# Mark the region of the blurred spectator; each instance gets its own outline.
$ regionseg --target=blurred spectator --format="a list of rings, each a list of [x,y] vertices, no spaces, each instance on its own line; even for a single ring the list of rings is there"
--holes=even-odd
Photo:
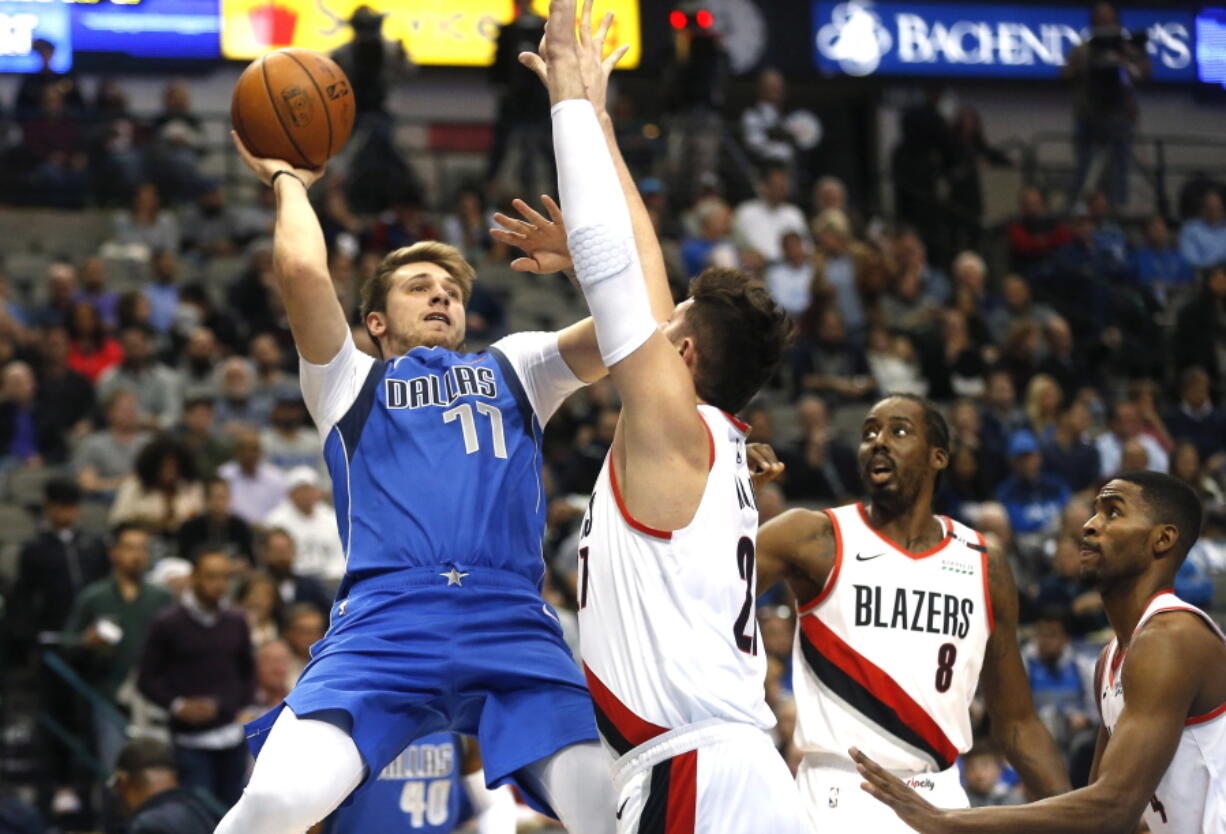
[[[1047,350],[1043,359],[1039,362],[1038,370],[1056,380],[1060,386],[1066,401],[1071,401],[1077,394],[1084,381],[1091,378],[1088,361],[1077,350],[1072,331],[1067,321],[1060,316],[1052,314],[1044,329]]]
[[[91,256],[82,260],[79,272],[80,288],[73,296],[73,303],[84,301],[93,305],[98,312],[104,325],[109,328],[114,327],[117,321],[118,293],[107,289],[107,269],[106,262],[101,256]]]
[[[1086,210],[1094,229],[1093,240],[1096,248],[1109,254],[1118,263],[1125,263],[1128,255],[1128,241],[1124,232],[1112,215],[1112,208],[1105,192],[1096,189],[1087,200]]]
[[[81,589],[104,576],[109,566],[103,542],[79,528],[81,492],[72,481],[56,477],[45,485],[42,519],[38,533],[22,545],[17,557],[16,579],[7,600],[6,625],[16,653],[12,656],[16,666],[24,665],[40,644],[56,642],[74,599]]]
[[[98,396],[105,401],[117,390],[131,390],[136,394],[143,424],[151,428],[164,429],[172,427],[179,418],[182,406],[181,379],[177,372],[155,359],[151,333],[142,326],[130,325],[123,328],[120,335],[123,357],[122,361],[102,374],[97,383]]]
[[[190,89],[185,81],[176,80],[168,83],[163,92],[163,109],[151,125],[154,138],[149,154],[148,167],[154,180],[170,204],[177,204],[194,199],[209,186],[197,169],[204,153],[207,138],[202,120],[191,112]],[[150,246],[154,249],[178,249],[176,238],[175,246]]]
[[[32,189],[33,203],[64,208],[79,208],[85,204],[89,183],[87,147],[79,118],[69,109],[64,90],[58,84],[43,88],[40,111],[22,124],[24,149],[32,166],[27,182]]]
[[[56,49],[54,44],[43,38],[36,38],[31,42],[30,50],[38,55],[41,61],[41,67],[37,72],[23,76],[15,99],[14,114],[18,121],[24,121],[34,117],[40,113],[46,89],[53,88],[59,92],[67,108],[75,114],[80,114],[84,109],[84,103],[77,79],[72,72],[61,73],[51,69],[50,65]]]
[[[929,350],[926,373],[930,385],[929,396],[939,401],[945,401],[960,397],[979,397],[984,395],[987,366],[981,349],[972,341],[965,313],[955,309],[942,312],[937,351]]]
[[[701,230],[698,236],[686,238],[681,245],[681,255],[688,278],[696,276],[708,267],[740,267],[740,258],[732,238],[732,211],[722,199],[710,197],[702,199],[695,207],[694,214],[699,222]]]
[[[1011,374],[1007,370],[998,367],[989,371],[987,378],[987,388],[983,409],[980,415],[982,452],[985,456],[984,465],[989,466],[1004,462],[1009,439],[1015,430],[1025,426],[1025,415],[1017,406],[1016,391]]]
[[[222,552],[237,560],[243,560],[249,565],[254,564],[254,539],[251,527],[241,518],[231,512],[232,497],[229,484],[224,478],[214,477],[206,481],[203,512],[185,521],[178,531],[178,552],[182,558],[193,560],[201,552]]]
[[[261,686],[260,679],[260,660],[258,652],[260,646],[277,640],[281,628],[282,614],[282,606],[276,583],[270,575],[259,570],[250,572],[237,588],[235,598],[246,618],[253,647],[257,649],[256,665],[257,687]]]
[[[1160,396],[1159,386],[1154,380],[1142,378],[1130,381],[1127,388],[1127,399],[1137,406],[1137,412],[1142,424],[1142,432],[1151,438],[1165,451],[1169,453],[1174,447],[1175,443],[1166,427],[1160,414],[1159,402]]]
[[[590,493],[612,444],[618,421],[619,411],[614,408],[603,408],[597,414],[592,426],[581,430],[572,448],[566,468],[560,479],[562,493],[585,495]]]
[[[1180,389],[1180,400],[1178,405],[1165,413],[1165,424],[1174,440],[1192,442],[1202,457],[1207,459],[1226,451],[1226,413],[1215,408],[1210,397],[1210,378],[1203,368],[1194,366],[1182,370],[1179,377]]]
[[[128,743],[118,754],[112,784],[115,792],[130,815],[126,832],[130,834],[211,834],[218,821],[215,815],[190,792],[180,788],[174,756],[170,747],[161,741],[149,738],[138,738]]]
[[[239,217],[227,203],[223,189],[218,186],[212,186],[200,194],[193,203],[186,207],[181,213],[183,233],[182,242],[184,250],[201,259],[235,254],[243,235],[239,227]]]
[[[142,694],[169,711],[175,758],[184,787],[208,790],[228,808],[237,801],[245,781],[248,758],[243,727],[236,721],[237,713],[254,698],[254,660],[247,624],[243,614],[225,603],[233,566],[228,555],[218,552],[204,552],[196,558],[190,588],[178,603],[159,614],[152,624],[140,664],[138,683]]]
[[[982,120],[977,109],[963,105],[954,116],[950,139],[949,166],[946,173],[952,237],[951,249],[979,248],[984,206],[981,170],[989,166],[1003,167],[1011,164],[1009,157],[988,144],[984,136]]]
[[[1108,429],[1097,437],[1096,444],[1100,460],[1099,474],[1103,478],[1109,478],[1129,468],[1123,465],[1124,447],[1130,441],[1137,441],[1147,454],[1147,463],[1142,468],[1165,472],[1169,468],[1168,454],[1157,441],[1144,432],[1144,426],[1137,404],[1127,401],[1118,401],[1112,405]]]
[[[864,399],[876,389],[876,383],[870,374],[864,352],[850,342],[837,306],[829,305],[817,317],[816,331],[812,337],[801,337],[793,351],[793,382],[796,392],[815,392],[832,406]]]
[[[1002,343],[1007,335],[1020,323],[1030,323],[1045,329],[1055,315],[1051,309],[1044,305],[1034,302],[1029,283],[1018,274],[1010,274],[1003,278],[1001,284],[1001,304],[988,315],[990,330],[998,344]]]
[[[287,491],[285,473],[278,467],[264,460],[260,436],[252,430],[242,430],[236,437],[233,459],[218,468],[217,475],[230,483],[232,494],[231,510],[250,524],[260,524],[269,513],[285,498]]]
[[[781,260],[768,266],[765,273],[765,282],[772,296],[783,309],[795,318],[807,310],[811,302],[810,292],[813,279],[813,265],[804,239],[798,232],[787,232],[783,237],[782,246],[783,256]]]
[[[1221,507],[1226,505],[1226,496],[1221,485],[1216,482],[1202,466],[1201,458],[1196,446],[1191,441],[1181,441],[1172,451],[1170,461],[1170,474],[1193,487],[1206,507]]]
[[[1188,561],[1194,561],[1206,571],[1218,574],[1226,573],[1226,508],[1207,508],[1202,533],[1189,555]]]
[[[73,460],[73,466],[80,487],[89,495],[109,499],[113,497],[123,481],[133,470],[138,453],[149,442],[151,435],[140,428],[139,411],[135,393],[129,390],[117,389],[105,402],[106,427],[85,437],[77,447]]]
[[[331,607],[331,601],[320,582],[311,577],[304,576],[295,570],[295,540],[286,530],[275,528],[266,533],[263,544],[262,565],[275,581],[281,601],[287,607],[302,603],[310,604],[321,612],[328,612]]]
[[[1107,2],[1096,2],[1092,11],[1090,37],[1069,52],[1062,75],[1074,81],[1074,151],[1076,159],[1076,171],[1070,187],[1070,203],[1075,202],[1087,184],[1097,155],[1105,152],[1107,158],[1105,169],[1109,173],[1108,185],[1112,206],[1121,207],[1128,202],[1128,178],[1134,129],[1138,114],[1135,84],[1149,78],[1152,68],[1144,39],[1126,35],[1114,4]]]
[[[58,257],[48,265],[45,276],[46,290],[42,301],[32,309],[29,324],[35,327],[45,327],[68,324],[75,310],[74,298],[77,291],[77,270],[70,261]]]
[[[813,295],[815,307],[821,308],[832,303],[838,310],[850,339],[857,344],[862,343],[867,318],[862,293],[866,266],[864,253],[851,236],[851,227],[846,215],[837,210],[828,210],[821,213],[812,223],[816,246]]]
[[[0,407],[0,467],[9,466],[39,467],[45,464],[63,463],[67,455],[63,418],[57,405],[39,399],[37,385],[33,371],[27,363],[17,360],[4,365]]]
[[[84,678],[99,691],[111,709],[94,705],[93,723],[97,754],[104,767],[111,768],[125,740],[125,726],[114,719],[127,716],[127,707],[121,702],[120,691],[135,668],[151,625],[158,612],[174,601],[168,592],[144,581],[149,564],[149,534],[139,526],[124,524],[116,528],[110,550],[111,575],[86,586],[75,599],[64,626],[64,645],[74,658]]]
[[[465,186],[458,191],[453,201],[454,210],[442,218],[440,226],[441,240],[459,249],[470,263],[477,263],[484,259],[492,244],[489,234],[490,223],[481,192],[477,187]]]
[[[136,244],[144,246],[150,254],[161,251],[179,251],[181,234],[179,222],[173,212],[163,208],[157,185],[149,182],[139,184],[135,190],[130,210],[117,212],[114,219],[113,240],[118,243],[128,245]]]
[[[1022,650],[1037,714],[1047,727],[1059,748],[1067,750],[1094,730],[1097,722],[1089,686],[1083,677],[1071,643],[1067,622],[1069,611],[1054,608],[1042,610],[1037,621],[1034,639],[1026,644]]]
[[[307,603],[298,603],[289,607],[286,614],[286,621],[282,636],[291,651],[290,666],[290,685],[297,681],[305,667],[310,661],[310,647],[323,637],[326,625],[323,614],[318,607]]]
[[[322,583],[334,585],[339,583],[345,572],[346,558],[339,534],[336,516],[331,505],[325,501],[319,485],[319,477],[316,467],[298,465],[286,473],[288,496],[262,520],[265,527],[283,529],[294,538],[296,557],[295,567],[298,573],[318,579]]]
[[[804,154],[816,147],[822,138],[821,123],[814,114],[806,110],[794,110],[785,116],[784,104],[787,96],[786,81],[781,72],[768,67],[758,74],[755,102],[742,113],[740,122],[743,141],[750,155],[759,166],[783,165],[796,175],[798,181],[806,181],[808,173]]]
[[[1180,233],[1179,249],[1186,260],[1197,269],[1207,268],[1226,261],[1226,215],[1221,194],[1216,190],[1209,190],[1204,196],[1199,216],[1185,221]]]
[[[1037,374],[1031,378],[1027,387],[1025,409],[1030,429],[1041,444],[1047,442],[1054,434],[1062,412],[1062,390],[1053,378],[1044,374]]]
[[[287,644],[282,639],[272,639],[257,646],[255,657],[256,667],[256,695],[254,704],[262,712],[281,703],[288,694],[292,686],[292,655]]]
[[[1163,216],[1157,213],[1146,222],[1144,244],[1136,249],[1132,257],[1132,269],[1141,285],[1151,292],[1163,306],[1168,306],[1170,302],[1195,287],[1195,275],[1191,265],[1177,245]]]
[[[521,156],[521,170],[511,180],[529,187],[543,174],[550,175],[553,169],[552,155],[549,151],[550,128],[549,103],[546,91],[529,70],[519,64],[518,57],[522,52],[537,50],[544,35],[545,19],[534,12],[531,0],[515,0],[512,20],[500,28],[496,41],[494,60],[490,70],[490,79],[498,96],[498,111],[494,127],[494,135],[484,179],[491,183],[497,181],[507,154],[513,147],[517,147]]]
[[[1048,214],[1045,197],[1042,191],[1034,186],[1023,186],[1019,192],[1019,216],[1007,225],[1011,269],[1025,275],[1051,255],[1072,241],[1071,232],[1063,222]]]
[[[144,146],[144,125],[130,114],[127,94],[116,79],[103,77],[96,88],[94,107],[97,121],[93,133],[92,144],[94,191],[100,204],[109,207],[127,203],[144,173],[145,161]]]
[[[77,373],[69,366],[70,343],[66,328],[56,326],[45,330],[38,346],[41,360],[37,376],[39,383],[37,396],[43,408],[54,408],[60,411],[60,419],[72,442],[89,430],[89,419],[93,414],[95,403],[94,389],[89,380]]]
[[[1100,593],[1086,584],[1081,575],[1080,538],[1080,525],[1088,516],[1088,512],[1081,512],[1077,522],[1071,529],[1067,521],[1068,514],[1066,510],[1066,522],[1064,531],[1057,537],[1051,572],[1041,580],[1035,604],[1040,610],[1056,609],[1069,612],[1068,623],[1074,637],[1083,637],[1108,626]]]
[[[286,472],[298,466],[306,466],[322,474],[326,474],[323,457],[323,442],[313,425],[308,425],[306,411],[300,394],[295,393],[290,396],[279,400],[273,408],[269,427],[261,431],[261,444],[268,461]]]
[[[195,458],[199,474],[203,478],[212,478],[216,473],[217,469],[232,457],[229,443],[214,430],[214,408],[213,399],[206,395],[197,395],[186,398],[181,422],[175,432],[176,436],[191,452]]]
[[[1101,468],[1097,449],[1089,440],[1089,430],[1092,418],[1089,409],[1081,401],[1075,401],[1062,411],[1052,430],[1041,442],[1041,452],[1045,471],[1067,485],[1072,492],[1078,492],[1095,486],[1099,481]]]
[[[272,407],[272,400],[268,395],[257,392],[257,381],[254,367],[250,361],[237,355],[224,360],[219,370],[219,396],[215,402],[215,421],[225,433],[234,434],[242,431],[259,429],[267,424]]]
[[[793,231],[808,240],[807,220],[799,208],[788,201],[793,189],[792,177],[786,167],[772,165],[765,169],[759,197],[737,205],[734,221],[735,235],[742,244],[758,253],[767,264],[779,261],[783,256],[782,245],[783,235]]]
[[[867,344],[867,361],[878,390],[883,393],[927,396],[928,382],[923,376],[912,340],[903,334],[891,334],[884,326],[875,326],[869,329]]]
[[[67,360],[68,367],[91,383],[96,383],[101,376],[124,359],[123,349],[119,342],[108,334],[97,308],[89,302],[83,300],[73,304],[71,313],[66,322],[70,339]]]
[[[179,294],[178,279],[179,265],[177,253],[170,250],[162,250],[154,253],[152,260],[153,280],[143,287],[142,292],[149,301],[150,309],[149,323],[159,335],[166,335],[175,324],[177,310],[179,303]]]
[[[257,397],[270,403],[284,399],[301,398],[297,376],[286,372],[282,349],[275,335],[270,332],[261,332],[252,337],[249,349],[255,373],[255,393]]]
[[[1004,765],[1001,757],[987,742],[979,742],[965,755],[963,761],[964,780],[968,799],[971,808],[1014,805],[1022,804],[1025,800],[1016,785],[1011,786],[1002,779]]]
[[[937,268],[932,266],[928,257],[928,249],[920,235],[914,229],[906,228],[899,232],[893,242],[893,253],[900,275],[909,276],[918,283],[919,290],[924,297],[939,304],[945,304],[950,300],[952,293],[950,277]]]
[[[122,481],[110,513],[110,523],[115,524],[129,521],[139,523],[158,533],[170,537],[176,535],[182,523],[200,513],[204,506],[202,485],[198,478],[194,458],[189,450],[175,438],[164,435],[151,440],[138,454],[135,463],[135,472]]]
[[[217,363],[221,353],[214,332],[205,326],[195,326],[190,331],[182,350],[182,359],[177,370],[181,376],[184,392],[187,397],[200,396],[215,389],[213,383]]]
[[[951,129],[940,109],[944,90],[938,83],[929,83],[925,88],[921,102],[902,111],[900,119],[900,140],[891,155],[891,172],[894,180],[895,206],[898,219],[918,229],[924,239],[942,255],[947,257],[952,248],[946,238],[947,217],[939,193],[952,158],[953,140]]]
[[[701,4],[692,0],[685,0],[680,10],[686,15],[684,27],[673,30],[671,48],[663,75],[663,86],[667,112],[676,116],[671,120],[670,166],[676,178],[676,190],[683,202],[690,202],[703,190],[708,179],[716,176],[724,133],[722,113],[726,103],[726,91],[732,70],[730,57],[719,28],[709,23],[705,26],[699,21]]]
[[[855,452],[839,438],[832,434],[826,404],[816,396],[804,396],[796,404],[800,435],[794,444],[779,449],[779,458],[787,465],[780,483],[787,498],[793,501],[816,501],[834,505],[859,494],[861,490]]]
[[[1052,532],[1058,528],[1063,508],[1071,496],[1071,491],[1065,482],[1043,472],[1043,459],[1038,442],[1033,433],[1025,428],[1011,434],[1007,451],[1013,473],[997,488],[996,498],[1007,510],[1011,526],[1016,535]]]
[[[1174,333],[1175,367],[1201,366],[1210,374],[1211,385],[1221,391],[1226,384],[1226,263],[1209,268],[1204,275],[1202,286],[1196,297],[1180,311]]]

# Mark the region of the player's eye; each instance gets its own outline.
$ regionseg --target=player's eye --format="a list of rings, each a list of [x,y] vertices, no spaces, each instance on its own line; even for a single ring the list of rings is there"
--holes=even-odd
[[[897,436],[905,436],[907,433],[907,429],[900,427],[895,428],[894,433]]]
[[[1120,515],[1119,509],[1112,507],[1108,512],[1108,518],[1114,518]]]

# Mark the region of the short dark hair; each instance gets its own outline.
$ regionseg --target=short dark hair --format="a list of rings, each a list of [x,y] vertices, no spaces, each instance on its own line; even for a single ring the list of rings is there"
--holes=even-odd
[[[1071,633],[1071,610],[1068,606],[1061,604],[1048,604],[1041,608],[1036,619],[1036,623],[1041,622],[1054,622],[1060,624],[1063,629],[1066,633]]]
[[[115,770],[136,777],[146,771],[160,769],[176,771],[174,756],[170,746],[164,742],[154,738],[144,737],[131,740],[121,749],[116,760]]]
[[[951,437],[948,423],[940,410],[931,400],[912,393],[891,393],[879,399],[873,406],[890,399],[904,399],[918,404],[923,409],[927,440],[930,446],[940,449],[949,454],[951,450]]]
[[[1179,532],[1176,556],[1181,564],[1200,534],[1203,522],[1203,508],[1199,497],[1193,487],[1183,481],[1165,473],[1146,470],[1119,473],[1113,479],[1135,484],[1141,489],[1141,500],[1148,505],[1152,517],[1158,524],[1173,524]]]
[[[61,506],[78,506],[81,501],[81,489],[75,481],[69,478],[57,477],[50,480],[44,485],[44,498],[46,503]]]
[[[690,297],[694,302],[686,313],[686,327],[697,342],[698,358],[694,379],[697,394],[706,402],[734,414],[740,411],[775,372],[795,332],[793,323],[770,295],[764,284],[743,271],[724,268],[708,268],[690,283]]]
[[[134,521],[124,521],[113,526],[110,531],[111,546],[117,545],[126,533],[134,531],[139,532],[147,536],[151,534],[148,526],[140,522]]]

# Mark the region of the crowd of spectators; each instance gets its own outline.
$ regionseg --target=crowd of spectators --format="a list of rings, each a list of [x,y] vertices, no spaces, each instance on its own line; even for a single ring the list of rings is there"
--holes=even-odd
[[[10,482],[37,476],[45,492],[8,496],[38,514],[39,529],[20,549],[15,576],[5,578],[10,667],[26,668],[46,694],[42,706],[86,742],[102,770],[114,768],[127,735],[162,733],[172,752],[144,751],[154,770],[172,760],[184,788],[205,790],[223,804],[235,799],[246,768],[240,724],[285,696],[321,634],[344,563],[321,445],[297,391],[297,357],[273,280],[268,192],[240,205],[195,175],[193,148],[200,132],[183,85],[167,87],[166,112],[146,134],[129,125],[118,89],[104,82],[98,91],[99,136],[59,136],[69,153],[21,165],[37,195],[81,196],[80,171],[115,186],[112,233],[95,255],[50,262],[37,293],[0,281],[0,467]],[[855,455],[860,419],[874,398],[893,391],[926,395],[942,405],[953,429],[950,467],[941,482],[937,509],[981,529],[1009,552],[1021,592],[1027,666],[1040,710],[1083,782],[1097,719],[1087,681],[1105,624],[1100,599],[1077,582],[1076,541],[1093,489],[1122,468],[1161,468],[1195,485],[1209,510],[1205,532],[1180,576],[1179,593],[1195,604],[1214,605],[1214,576],[1226,572],[1226,231],[1221,189],[1205,187],[1197,216],[1181,224],[1157,215],[1138,229],[1123,228],[1101,192],[1061,214],[1051,211],[1042,190],[1023,186],[999,256],[968,248],[936,261],[922,230],[875,216],[871,202],[828,174],[801,193],[795,160],[763,140],[758,195],[733,204],[713,178],[681,201],[655,176],[641,182],[677,293],[706,266],[737,266],[758,275],[799,324],[799,336],[779,377],[745,413],[755,440],[774,444],[787,471],[758,496],[763,523],[790,506],[828,506],[862,497]],[[506,332],[515,284],[504,283],[513,254],[487,234],[497,202],[478,187],[440,196],[434,213],[413,193],[374,216],[352,210],[341,171],[316,190],[334,281],[361,348],[374,352],[356,316],[356,290],[388,250],[428,238],[456,244],[490,281],[478,281],[468,313],[471,350]],[[617,421],[617,396],[606,382],[571,398],[546,432],[548,595],[574,638],[574,533]],[[786,596],[774,590],[760,609],[780,748],[792,763],[790,681],[792,617]],[[1020,791],[987,743],[965,759],[966,780],[977,803],[1020,801]],[[65,109],[86,107],[76,80],[64,77],[23,94],[22,120],[55,126]],[[90,800],[70,762],[56,757],[48,806],[60,812]],[[63,657],[97,695],[87,712],[42,661],[44,650]],[[544,278],[541,286],[582,315],[563,279]],[[745,128],[768,137],[769,108],[760,106]],[[768,77],[763,101],[782,99]],[[1008,262],[1008,272],[993,275],[988,263]]]

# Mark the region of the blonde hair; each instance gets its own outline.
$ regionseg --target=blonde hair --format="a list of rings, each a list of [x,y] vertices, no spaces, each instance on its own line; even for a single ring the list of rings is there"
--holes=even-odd
[[[391,277],[400,267],[417,262],[436,264],[446,271],[460,287],[463,301],[466,305],[471,298],[473,282],[476,276],[475,270],[456,247],[435,241],[423,241],[396,250],[385,256],[373,275],[362,287],[360,310],[363,322],[371,312],[385,312]]]
[[[1055,378],[1048,374],[1040,373],[1031,378],[1027,388],[1025,402],[1025,412],[1033,430],[1040,440],[1044,440],[1044,434],[1047,428],[1054,425],[1059,419],[1063,397],[1063,392]],[[1044,388],[1054,389],[1058,395],[1055,415],[1044,415],[1041,410],[1042,406],[1040,401]]]

